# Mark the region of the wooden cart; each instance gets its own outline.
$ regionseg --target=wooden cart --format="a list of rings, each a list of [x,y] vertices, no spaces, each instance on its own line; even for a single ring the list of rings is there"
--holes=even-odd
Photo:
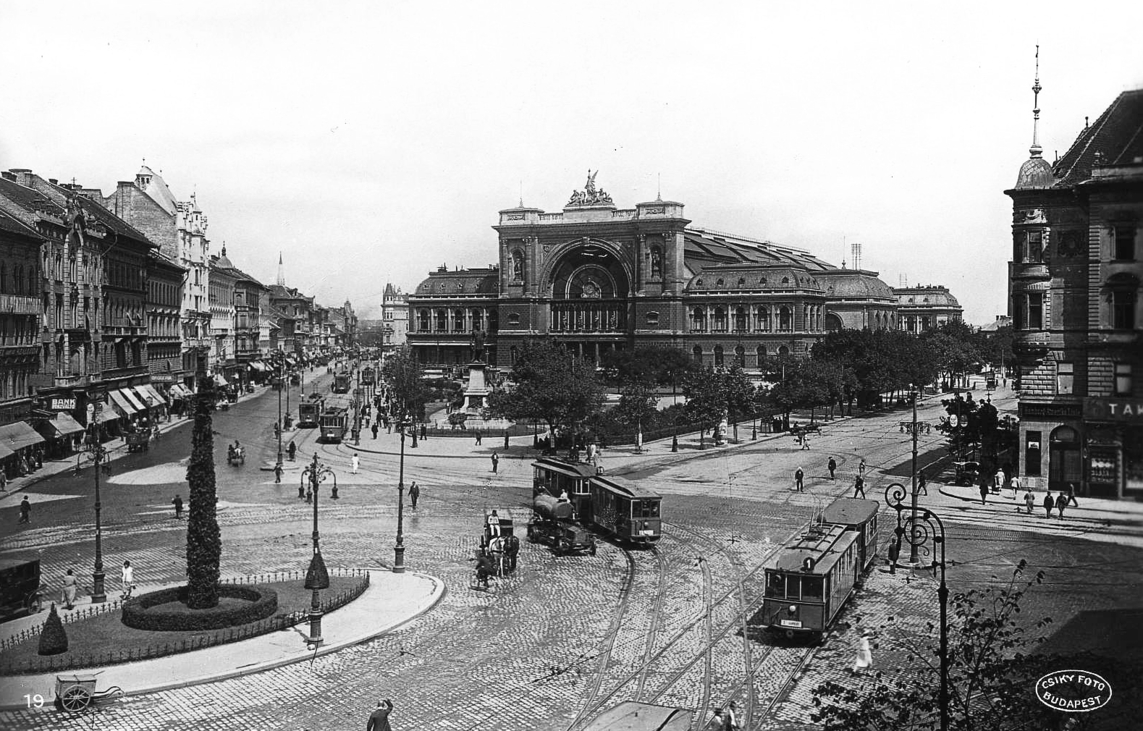
[[[73,712],[85,710],[91,703],[121,697],[125,693],[117,686],[112,686],[102,691],[96,690],[98,680],[95,674],[78,674],[56,676],[55,697],[56,708]]]

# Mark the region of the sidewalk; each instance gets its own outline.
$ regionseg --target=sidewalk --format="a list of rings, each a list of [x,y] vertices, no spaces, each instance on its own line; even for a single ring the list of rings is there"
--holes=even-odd
[[[144,694],[205,683],[259,672],[325,655],[369,640],[398,628],[434,607],[444,597],[445,585],[439,578],[417,573],[395,574],[386,569],[370,568],[370,586],[359,598],[322,618],[323,644],[315,651],[307,646],[309,626],[306,621],[295,627],[238,642],[146,661],[83,670],[44,674],[4,677],[0,683],[0,710],[26,709],[25,695],[38,693],[50,700],[54,699],[56,674],[93,673],[97,675],[97,693],[117,685],[128,695]],[[0,625],[6,636],[46,620],[47,612],[43,611],[32,617]],[[161,587],[144,587],[142,591]]]
[[[1097,522],[1105,526],[1125,526],[1143,530],[1143,503],[1127,500],[1112,500],[1077,496],[1078,507],[1073,505],[1066,508],[1064,521],[1080,520]],[[970,503],[981,504],[979,487],[940,484],[939,491],[943,496]],[[1024,489],[1013,500],[1011,489],[1005,488],[998,493],[989,492],[985,505],[995,504],[1011,506],[1016,506],[1022,513],[1025,509]],[[1044,492],[1033,490],[1034,501],[1032,514],[1043,517],[1045,515],[1042,503]],[[1058,513],[1054,509],[1051,515],[1058,521]]]

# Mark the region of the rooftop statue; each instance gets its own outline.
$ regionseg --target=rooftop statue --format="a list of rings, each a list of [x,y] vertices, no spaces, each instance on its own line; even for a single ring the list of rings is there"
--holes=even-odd
[[[566,206],[564,207],[574,207],[614,205],[611,196],[601,189],[597,189],[595,182],[595,178],[598,173],[598,169],[594,173],[588,170],[587,180],[583,191],[574,190]]]

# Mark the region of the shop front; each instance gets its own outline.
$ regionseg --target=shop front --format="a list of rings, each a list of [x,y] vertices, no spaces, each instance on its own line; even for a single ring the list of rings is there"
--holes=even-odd
[[[1143,501],[1143,399],[1088,397],[1083,400],[1084,418],[1088,426],[1084,445],[1087,459],[1087,477],[1092,496],[1115,497]]]
[[[1078,495],[1089,494],[1083,478],[1081,447],[1085,429],[1082,404],[1074,402],[1038,403],[1021,402],[1018,407],[1019,425],[1019,464],[1005,466],[1006,471],[1013,469],[1022,476],[1024,485],[1035,490],[1067,490],[1069,485],[1074,485]]]
[[[0,426],[0,466],[9,479],[29,474],[42,466],[44,438],[24,420]]]
[[[32,425],[45,440],[45,457],[52,459],[56,459],[70,456],[78,446],[85,428],[80,424],[66,411],[59,411],[51,415],[36,420]]]

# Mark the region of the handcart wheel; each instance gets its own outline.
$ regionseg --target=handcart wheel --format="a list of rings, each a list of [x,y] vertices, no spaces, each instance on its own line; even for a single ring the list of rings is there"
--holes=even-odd
[[[66,710],[71,711],[80,711],[85,709],[91,702],[91,694],[85,687],[76,685],[66,689],[61,696],[61,703]]]

